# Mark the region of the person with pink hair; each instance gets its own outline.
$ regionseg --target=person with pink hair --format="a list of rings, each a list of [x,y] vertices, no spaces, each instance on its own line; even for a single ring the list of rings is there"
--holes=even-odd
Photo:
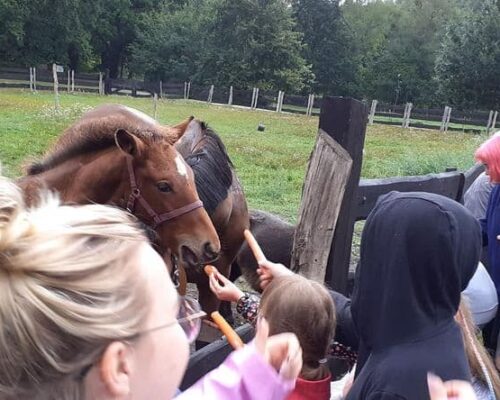
[[[480,146],[475,153],[475,160],[485,165],[485,172],[489,177],[490,181],[494,186],[490,195],[485,217],[480,220],[482,228],[483,238],[483,245],[488,245],[488,262],[489,272],[495,285],[498,297],[500,298],[500,242],[497,238],[500,234],[500,133],[499,131]],[[497,347],[495,362],[497,368],[500,368],[500,350],[498,344],[498,333],[500,322],[499,316],[497,314],[495,326],[486,341],[491,340],[490,347]]]

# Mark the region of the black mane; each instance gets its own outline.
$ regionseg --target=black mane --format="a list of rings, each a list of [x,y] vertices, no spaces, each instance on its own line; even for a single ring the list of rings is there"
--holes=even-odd
[[[193,153],[186,157],[186,161],[194,171],[195,181],[198,193],[208,213],[212,214],[220,203],[227,198],[231,186],[233,182],[233,176],[232,171],[233,165],[227,153],[227,151],[219,136],[202,122],[203,137],[195,147]]]

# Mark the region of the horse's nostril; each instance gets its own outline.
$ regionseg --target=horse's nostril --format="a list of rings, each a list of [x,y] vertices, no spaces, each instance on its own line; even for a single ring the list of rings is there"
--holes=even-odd
[[[205,257],[209,260],[212,260],[216,258],[218,254],[218,252],[214,250],[211,243],[210,242],[206,242],[204,246],[204,253]]]
[[[186,246],[182,246],[181,249],[181,258],[184,263],[186,263],[191,266],[196,266],[199,262],[199,260],[195,253],[188,247]]]

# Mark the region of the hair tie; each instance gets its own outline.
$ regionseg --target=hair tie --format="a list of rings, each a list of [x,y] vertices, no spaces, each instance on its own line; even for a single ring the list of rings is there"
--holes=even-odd
[[[323,358],[319,360],[318,361],[318,362],[320,365],[325,364],[328,362],[327,358]]]

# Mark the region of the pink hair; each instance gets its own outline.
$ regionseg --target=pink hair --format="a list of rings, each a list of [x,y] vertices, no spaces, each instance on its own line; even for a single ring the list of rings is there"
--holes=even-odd
[[[486,164],[488,168],[488,172],[492,183],[500,183],[500,136],[498,132],[486,141],[477,149],[475,153],[475,157],[476,161]]]

